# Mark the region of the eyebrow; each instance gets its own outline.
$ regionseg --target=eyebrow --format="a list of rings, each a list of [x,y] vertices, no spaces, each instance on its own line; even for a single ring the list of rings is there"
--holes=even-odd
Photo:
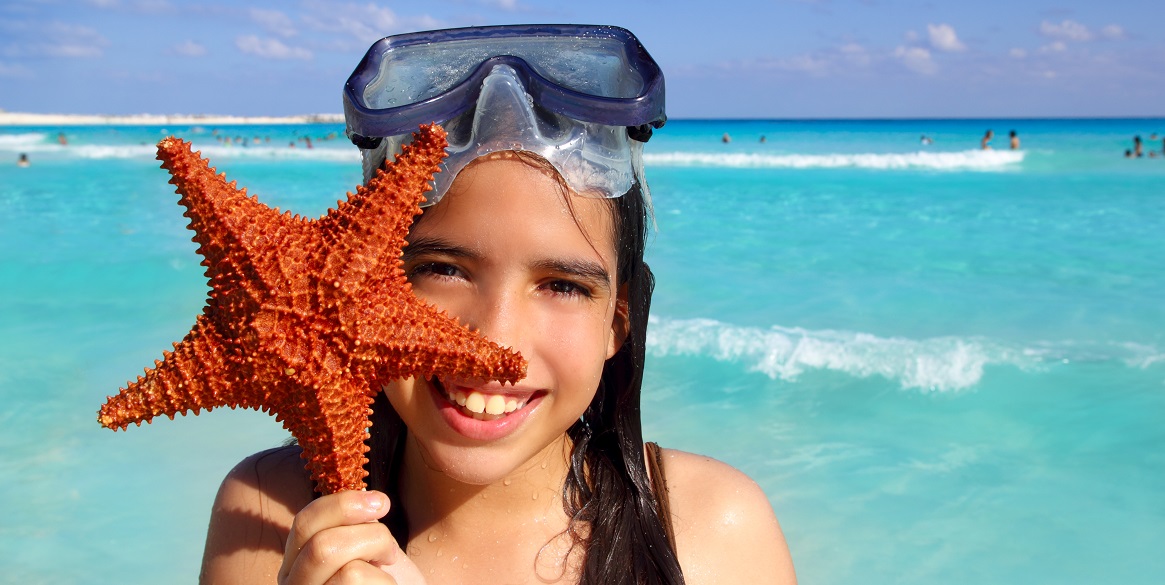
[[[480,255],[475,253],[464,247],[456,245],[446,240],[439,238],[422,238],[410,242],[403,248],[401,258],[404,262],[408,262],[421,255],[440,255],[457,258],[480,259]]]
[[[584,259],[570,259],[546,258],[536,260],[529,265],[531,269],[549,271],[576,278],[609,293],[611,289],[611,275],[600,263]],[[481,260],[481,255],[468,248],[457,245],[441,238],[428,238],[422,237],[408,243],[402,252],[402,260],[407,263],[421,256],[434,255],[475,260]]]

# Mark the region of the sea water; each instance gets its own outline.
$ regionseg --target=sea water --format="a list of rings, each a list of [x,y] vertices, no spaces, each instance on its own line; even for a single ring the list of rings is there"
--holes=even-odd
[[[1130,160],[1122,155],[1137,133],[1160,154],[1165,120],[670,121],[648,144],[646,162],[657,223],[647,256],[656,276],[644,397],[646,438],[727,461],[757,479],[777,510],[803,583],[1159,583],[1165,573],[1165,185],[1165,155]],[[287,438],[275,419],[257,412],[223,410],[113,433],[95,423],[96,408],[187,332],[206,299],[205,278],[171,184],[153,156],[155,141],[171,133],[189,138],[222,171],[268,204],[309,216],[322,214],[360,180],[358,156],[335,125],[294,126],[1,128],[0,138],[0,578],[5,583],[165,583],[194,581],[216,485],[238,459]],[[995,129],[994,151],[978,150],[985,129]],[[1023,150],[1007,150],[1006,131],[1018,130]],[[22,151],[32,166],[15,166]]]

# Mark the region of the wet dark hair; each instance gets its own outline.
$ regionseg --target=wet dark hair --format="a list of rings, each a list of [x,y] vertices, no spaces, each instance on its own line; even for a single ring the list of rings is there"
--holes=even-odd
[[[645,355],[647,323],[654,283],[653,275],[643,259],[650,217],[642,189],[637,183],[625,196],[610,199],[618,261],[617,278],[619,286],[628,287],[628,336],[617,353],[606,361],[596,394],[581,419],[567,431],[573,443],[568,474],[563,491],[564,510],[571,519],[567,529],[575,545],[586,551],[579,582],[584,584],[683,585],[684,579],[664,522],[670,522],[650,484],[645,463],[640,404]],[[369,442],[368,488],[382,491],[398,502],[400,488],[397,484],[407,429],[382,391],[374,400]],[[393,506],[384,520],[403,549],[408,543],[409,529],[403,506]]]

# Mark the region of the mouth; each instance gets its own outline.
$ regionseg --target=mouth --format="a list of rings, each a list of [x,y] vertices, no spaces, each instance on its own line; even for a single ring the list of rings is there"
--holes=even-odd
[[[446,386],[442,381],[436,378],[431,378],[430,383],[434,390],[446,399],[453,409],[463,416],[479,421],[495,421],[503,419],[523,409],[531,402],[541,396],[544,392],[502,393],[492,393],[478,389],[455,386],[451,388]]]

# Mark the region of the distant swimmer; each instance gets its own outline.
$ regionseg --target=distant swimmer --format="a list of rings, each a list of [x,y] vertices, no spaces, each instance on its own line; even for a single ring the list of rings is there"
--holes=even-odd
[[[1138,158],[1144,157],[1143,145],[1141,137],[1137,134],[1134,138],[1134,142],[1133,155]]]
[[[722,143],[723,143],[727,144],[731,142],[731,138],[729,134],[727,132],[723,134],[722,139]]]
[[[920,138],[920,143],[923,145],[929,145],[933,144],[933,139],[926,135],[921,135]]]
[[[1125,158],[1133,158],[1133,153],[1131,149],[1126,149],[1124,153]]]
[[[1020,140],[1015,130],[1011,130],[1009,134],[1009,145],[1011,150],[1020,150]]]
[[[766,143],[766,137],[765,135],[761,135],[759,141],[761,144]]]
[[[60,145],[64,146],[68,144],[67,138],[63,132],[59,132],[58,135],[57,140]]]
[[[26,153],[20,153],[18,158],[17,165],[19,167],[30,167],[30,162]]]
[[[994,137],[993,130],[988,129],[985,134],[981,141],[981,150],[987,150],[991,149],[990,142]]]

